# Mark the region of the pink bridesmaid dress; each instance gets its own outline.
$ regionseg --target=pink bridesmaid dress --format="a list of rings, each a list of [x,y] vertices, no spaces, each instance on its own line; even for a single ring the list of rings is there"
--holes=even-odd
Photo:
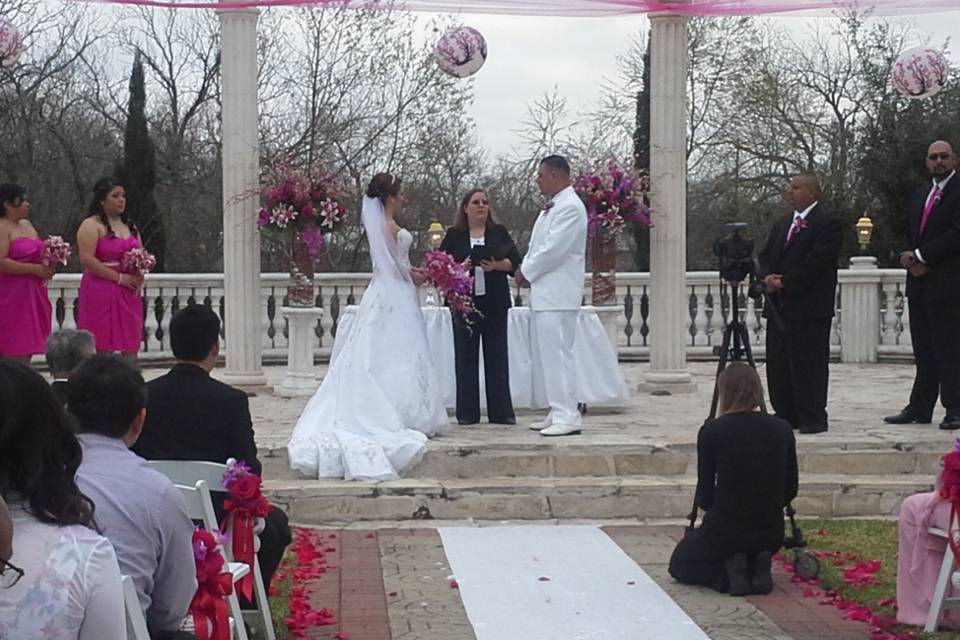
[[[35,275],[0,273],[0,316],[3,320],[0,329],[0,355],[11,356],[23,356],[44,353],[45,341],[51,330],[52,318],[52,307],[45,281]],[[20,237],[14,240],[9,245],[8,258],[25,263],[42,263],[44,248],[43,241],[35,238]]]
[[[85,270],[82,277],[78,297],[78,327],[93,332],[97,351],[138,352],[141,346],[144,315],[144,304],[140,292],[133,290]],[[97,242],[95,257],[113,270],[122,272],[120,265],[123,256],[128,250],[142,246],[136,235],[125,238],[113,236],[103,236]]]

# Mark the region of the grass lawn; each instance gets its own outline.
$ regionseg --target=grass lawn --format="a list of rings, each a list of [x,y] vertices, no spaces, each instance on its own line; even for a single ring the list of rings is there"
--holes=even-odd
[[[289,613],[289,598],[293,583],[293,569],[297,562],[296,556],[288,549],[272,582],[273,586],[269,600],[272,617],[277,640],[291,640],[293,637],[288,628],[285,621]]]
[[[811,549],[854,554],[864,561],[881,560],[881,570],[875,575],[881,583],[863,588],[852,588],[843,582],[843,567],[837,567],[827,558],[821,559],[821,581],[824,589],[836,589],[842,592],[844,599],[855,601],[885,613],[892,613],[892,609],[876,607],[878,601],[895,596],[896,592],[897,536],[897,523],[893,521],[865,520],[818,520],[804,519],[799,522]],[[923,640],[960,640],[960,632],[939,632],[919,635]],[[904,632],[911,627],[903,627]]]

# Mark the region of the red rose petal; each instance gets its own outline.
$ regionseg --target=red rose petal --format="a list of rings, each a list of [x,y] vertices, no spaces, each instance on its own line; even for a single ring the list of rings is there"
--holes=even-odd
[[[455,580],[451,580],[449,584],[451,589],[459,589],[459,585],[457,581]]]
[[[390,597],[396,597],[398,594],[398,592],[394,591],[393,591],[386,594]]]

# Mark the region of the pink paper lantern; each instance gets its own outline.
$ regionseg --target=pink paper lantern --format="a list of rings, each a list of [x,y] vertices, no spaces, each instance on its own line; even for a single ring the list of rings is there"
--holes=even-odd
[[[6,19],[0,18],[0,66],[7,67],[11,67],[17,62],[22,51],[22,43],[20,34],[16,27]]]
[[[928,98],[936,94],[945,86],[947,78],[947,61],[941,52],[933,49],[917,47],[906,51],[899,56],[892,68],[892,81],[895,88],[904,96],[916,99]]]
[[[484,38],[477,30],[470,27],[458,27],[448,31],[442,36],[435,49],[435,57],[441,70],[450,75],[460,78],[464,78],[474,74],[483,66],[487,56],[487,46]]]

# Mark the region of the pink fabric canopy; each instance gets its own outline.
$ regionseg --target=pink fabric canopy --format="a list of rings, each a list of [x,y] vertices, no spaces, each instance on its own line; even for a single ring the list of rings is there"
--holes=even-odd
[[[402,5],[414,10],[460,13],[476,13],[571,16],[599,16],[664,11],[696,16],[751,15],[804,12],[810,15],[825,15],[853,5],[863,9],[872,8],[876,15],[908,15],[933,12],[960,11],[960,0],[863,0],[858,2],[849,0],[647,0],[409,0]],[[254,7],[315,5],[338,3],[343,0],[252,0],[199,2],[194,0],[98,0],[111,3],[161,7],[218,9]],[[360,6],[377,4],[377,0],[349,0],[348,4]]]

